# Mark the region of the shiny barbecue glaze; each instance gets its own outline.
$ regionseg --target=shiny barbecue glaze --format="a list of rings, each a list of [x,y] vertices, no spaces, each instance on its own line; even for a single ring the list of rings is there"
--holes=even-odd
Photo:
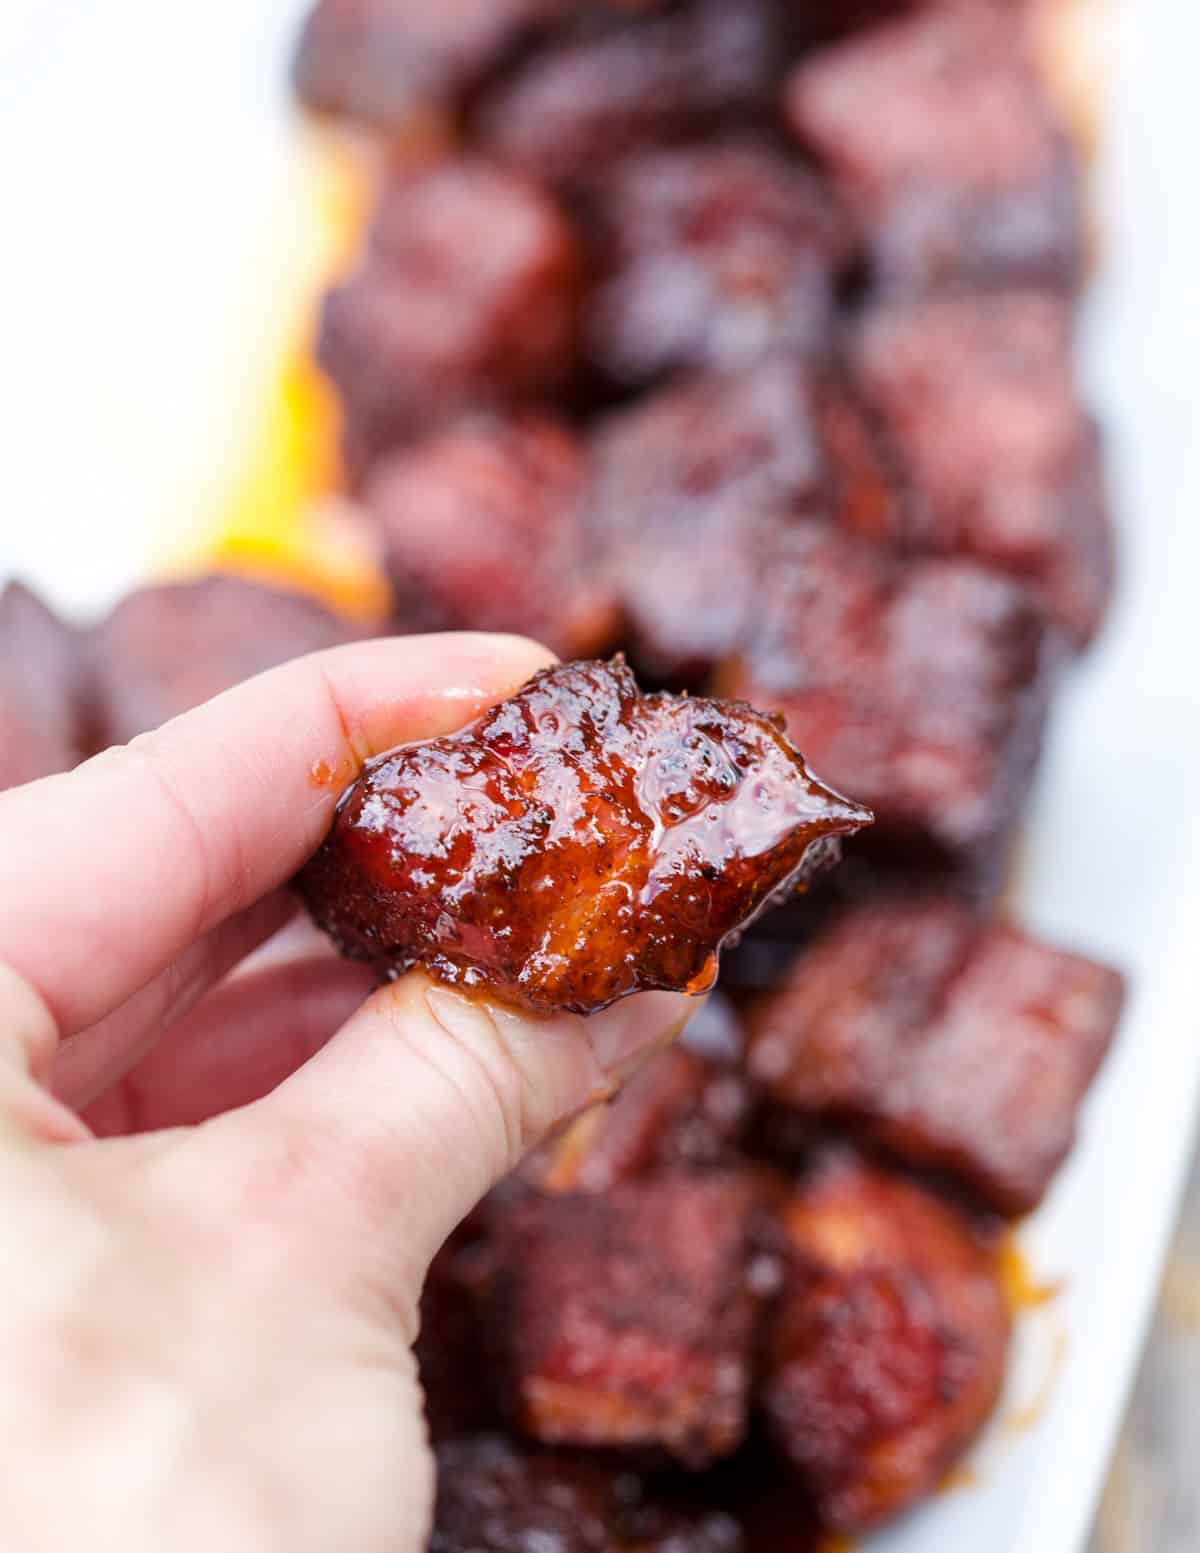
[[[641,988],[703,991],[714,982],[721,945],[776,896],[803,881],[834,840],[870,823],[870,813],[817,783],[775,722],[741,704],[641,693],[620,658],[549,669],[456,735],[394,751],[371,763],[343,801],[329,838],[299,878],[310,911],[346,953],[395,975],[421,961],[450,984],[489,990],[535,1009],[591,1012]]]

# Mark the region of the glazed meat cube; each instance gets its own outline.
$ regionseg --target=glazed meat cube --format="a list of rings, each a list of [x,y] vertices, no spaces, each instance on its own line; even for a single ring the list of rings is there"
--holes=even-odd
[[[747,367],[669,387],[610,420],[596,439],[594,485],[590,519],[624,608],[636,662],[654,679],[686,684],[706,674],[715,662],[742,643],[760,607],[762,590],[780,531],[799,518],[829,517],[860,528],[885,528],[901,520],[885,515],[894,498],[889,474],[861,415],[833,370],[787,353],[774,353]]]
[[[305,23],[293,67],[295,87],[302,100],[317,111],[345,116],[387,133],[401,133],[422,117],[454,111],[464,94],[484,80],[532,34],[536,24],[553,9],[553,0],[318,0]]]
[[[92,633],[91,649],[98,683],[102,744],[124,743],[250,677],[289,659],[355,639],[359,630],[307,596],[224,575],[213,575],[186,582],[141,588],[126,597]]]
[[[824,342],[830,326],[835,273],[848,251],[847,235],[829,193],[803,167],[761,143],[737,141],[632,156],[599,181],[596,193],[602,280],[591,301],[584,325],[588,356],[609,381],[623,388],[636,388],[679,368],[728,368],[751,360],[771,346],[810,349]]]
[[[483,95],[473,123],[477,137],[496,155],[548,180],[586,183],[598,170],[628,152],[712,131],[717,125],[762,113],[780,71],[780,10],[769,0],[686,0],[681,4],[621,27],[546,45]]]
[[[899,560],[863,542],[810,524],[796,528],[775,554],[748,651],[721,683],[729,693],[784,713],[789,731],[834,784],[847,783],[877,811],[873,853],[898,866],[927,865],[981,896],[997,888],[1036,760],[1055,663],[1054,643],[1040,612],[1020,584],[963,560]]]
[[[63,622],[26,586],[13,582],[0,589],[0,790],[72,768],[85,754],[84,660],[78,633]]]
[[[734,1450],[744,1433],[757,1302],[748,1268],[752,1250],[756,1188],[750,1176],[666,1172],[616,1184],[605,1194],[532,1195],[497,1223],[495,1245],[496,1264],[489,1329],[509,1407],[519,1427],[546,1443],[662,1449],[694,1466]]]
[[[959,1173],[1001,1211],[1020,1214],[1034,1208],[1073,1145],[1080,1104],[1115,1035],[1123,1000],[1123,980],[1115,970],[1001,926],[983,933],[944,995],[937,1023],[927,1032],[921,1057],[910,1069],[911,1101],[885,1106],[874,1132],[879,1141],[899,1154]]]
[[[1050,292],[1000,291],[880,306],[870,311],[852,346],[857,389],[884,427],[922,501],[891,510],[909,517],[899,536],[917,548],[968,554],[1029,579],[1051,615],[1080,646],[1092,635],[1102,615],[1112,581],[1112,545],[1095,427],[1079,402],[1073,378],[1071,311],[1067,300]]]
[[[912,898],[906,894],[833,914],[796,960],[783,987],[752,1005],[747,1014],[747,1068],[780,1104],[818,1114],[833,1114],[840,1123],[845,1114],[865,1109],[874,1097],[882,1105],[898,1064],[904,1063],[936,1024],[946,989],[966,962],[971,949],[988,929],[967,906],[948,897]]]
[[[500,1434],[483,1434],[447,1441],[437,1450],[438,1490],[430,1553],[634,1553],[741,1553],[743,1540],[739,1524],[730,1516],[700,1503],[687,1509],[660,1500],[627,1465],[617,1468],[595,1457],[530,1448]]]
[[[886,901],[845,912],[797,959],[784,986],[758,1004],[750,1018],[750,1070],[781,1106],[848,1126],[911,1162],[958,1176],[1000,1213],[1019,1214],[1035,1207],[1072,1146],[1080,1104],[1115,1034],[1122,1001],[1122,979],[1115,971],[1001,925],[982,923],[958,902],[934,898]]]
[[[674,1046],[638,1070],[608,1107],[588,1113],[560,1141],[550,1143],[526,1163],[527,1178],[551,1190],[561,1190],[563,1181],[579,1192],[606,1192],[616,1183],[666,1167],[701,1172],[735,1167],[751,1115],[752,1093],[744,1075],[729,1062],[709,1061],[684,1047]]]
[[[799,63],[787,88],[787,116],[801,142],[830,173],[838,190],[860,218],[875,280],[884,289],[924,290],[948,285],[1030,281],[1070,288],[1079,280],[1081,219],[1077,177],[1069,145],[1027,56],[1024,32],[1007,7],[981,0],[947,0],[819,50]]]
[[[433,626],[519,632],[543,641],[562,657],[585,656],[611,644],[617,623],[615,600],[597,577],[583,530],[582,505],[587,469],[584,453],[567,428],[547,418],[492,418],[468,421],[411,450],[400,451],[381,461],[367,487],[365,500],[381,531],[387,563],[403,613],[427,609]]]
[[[325,298],[318,345],[319,360],[341,394],[345,414],[347,459],[352,474],[359,476],[381,452],[435,428],[464,407],[518,401],[559,386],[572,370],[580,260],[574,236],[557,204],[531,183],[479,161],[459,160],[399,176],[385,188],[357,267]]]
[[[768,1337],[768,1367],[762,1398],[773,1437],[814,1498],[823,1525],[832,1531],[857,1532],[879,1523],[933,1490],[990,1414],[1002,1385],[1010,1323],[994,1254],[959,1211],[914,1185],[864,1165],[849,1156],[833,1155],[801,1182],[783,1215],[792,1254],[792,1280]]]
[[[419,962],[449,983],[481,989],[536,1009],[590,1012],[634,991],[653,987],[697,992],[712,985],[723,940],[829,856],[831,842],[869,823],[869,813],[819,785],[772,722],[744,706],[664,695],[643,696],[620,658],[609,663],[579,662],[541,672],[516,694],[452,736],[407,746],[370,762],[339,808],[331,833],[299,880],[312,914],[347,953],[394,975]]]

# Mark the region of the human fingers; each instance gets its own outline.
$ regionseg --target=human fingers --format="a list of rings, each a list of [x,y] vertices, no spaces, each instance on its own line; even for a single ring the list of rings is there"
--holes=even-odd
[[[267,1097],[209,1125],[194,1140],[226,1194],[261,1205],[266,1200],[347,1277],[389,1299],[418,1291],[429,1261],[445,1236],[549,1128],[613,1092],[630,1070],[677,1035],[700,1000],[675,993],[642,993],[589,1018],[571,1014],[537,1016],[449,989],[416,970],[374,994],[326,1046]]]
[[[0,958],[35,988],[62,1037],[99,1022],[227,917],[283,883],[316,847],[327,828],[340,793],[370,756],[397,743],[452,731],[550,661],[544,650],[522,638],[455,633],[357,643],[295,661],[255,678],[126,746],[107,751],[70,773],[0,794],[0,900],[20,905],[0,916]]]

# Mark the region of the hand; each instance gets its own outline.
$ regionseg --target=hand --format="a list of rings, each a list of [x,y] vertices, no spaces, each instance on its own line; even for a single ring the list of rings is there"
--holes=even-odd
[[[625,1001],[599,1017],[539,1020],[463,998],[415,973],[372,993],[365,972],[324,952],[269,958],[230,978],[227,973],[293,913],[286,882],[327,830],[339,791],[374,752],[454,729],[545,664],[543,651],[520,639],[463,635],[370,642],[296,661],[68,774],[0,795],[0,1547],[32,1553],[83,1546],[154,1553],[408,1553],[424,1544],[433,1482],[411,1346],[426,1267],[447,1233],[544,1130],[583,1107],[642,1050],[659,1045],[683,1024],[691,1000],[656,993]]]

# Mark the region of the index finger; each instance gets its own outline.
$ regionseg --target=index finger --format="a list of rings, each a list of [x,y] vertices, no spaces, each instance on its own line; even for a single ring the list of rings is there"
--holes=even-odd
[[[289,878],[321,842],[340,794],[371,756],[402,742],[437,736],[457,728],[553,660],[526,638],[457,633],[386,639],[334,648],[271,670],[127,745],[104,752],[70,773],[0,794],[0,959],[35,987],[64,1037],[99,1020],[172,962],[195,938]]]

